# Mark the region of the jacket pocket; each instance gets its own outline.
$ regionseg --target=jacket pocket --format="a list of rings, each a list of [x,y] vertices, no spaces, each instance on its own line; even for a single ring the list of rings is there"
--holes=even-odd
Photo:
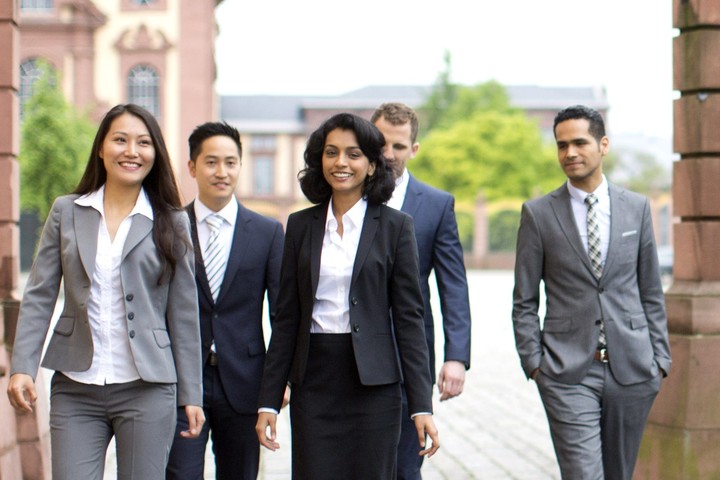
[[[635,330],[635,329],[639,329],[647,326],[647,317],[643,312],[638,314],[630,314],[630,320],[631,328]]]
[[[252,357],[257,355],[264,354],[265,352],[265,345],[263,341],[262,340],[258,340],[258,341],[252,343],[248,345],[248,355]]]
[[[58,320],[54,329],[54,333],[65,336],[70,336],[73,332],[74,328],[75,318],[68,316],[61,316]]]
[[[547,317],[544,319],[543,328],[543,332],[568,332],[572,330],[573,323],[572,318],[566,317]]]
[[[167,330],[163,329],[153,329],[153,333],[155,340],[157,344],[160,348],[167,348],[171,344],[169,336]]]

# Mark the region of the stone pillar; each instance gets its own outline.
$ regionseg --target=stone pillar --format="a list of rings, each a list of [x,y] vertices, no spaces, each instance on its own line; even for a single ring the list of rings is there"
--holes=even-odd
[[[682,156],[673,168],[673,213],[682,219],[674,228],[674,281],[666,295],[666,299],[673,365],[651,412],[634,478],[683,480],[720,478],[720,457],[717,453],[720,442],[720,409],[717,405],[720,394],[720,334],[720,167],[720,62],[720,3],[715,0],[673,0],[673,26],[681,31],[673,41],[674,55],[674,88],[682,94],[674,103],[674,150]]]
[[[17,295],[19,276],[19,238],[18,231],[19,209],[19,169],[17,158],[19,147],[19,105],[17,95],[19,80],[19,49],[18,0],[2,0],[0,4],[0,342],[0,480],[41,480],[50,478],[49,425],[47,410],[47,396],[45,392],[42,376],[38,376],[39,397],[34,415],[16,415],[6,397],[10,355],[16,325],[19,302]]]

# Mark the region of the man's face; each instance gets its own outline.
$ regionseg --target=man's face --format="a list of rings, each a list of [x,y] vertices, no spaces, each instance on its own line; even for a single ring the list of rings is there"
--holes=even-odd
[[[589,133],[590,122],[585,119],[571,119],[559,123],[555,129],[555,133],[559,163],[565,174],[573,186],[585,191],[591,192],[602,182],[602,158],[607,154],[609,141],[606,136],[601,138],[599,142]]]
[[[239,177],[240,165],[240,158],[237,146],[230,137],[219,135],[208,138],[203,142],[200,151],[195,161],[189,161],[188,165],[191,176],[197,180],[199,200],[205,205],[215,211],[222,209],[231,199],[235,192]]]
[[[381,131],[385,138],[386,144],[383,152],[386,157],[396,179],[400,177],[403,173],[409,160],[415,157],[419,147],[419,143],[412,143],[411,136],[411,126],[409,122],[401,125],[394,125],[387,121],[384,117],[380,117],[375,123],[376,127]]]

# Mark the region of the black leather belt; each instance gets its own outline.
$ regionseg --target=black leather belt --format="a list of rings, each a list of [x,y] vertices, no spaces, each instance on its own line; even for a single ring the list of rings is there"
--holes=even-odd
[[[210,352],[208,359],[208,364],[211,366],[217,366],[218,364],[217,354],[215,352],[211,351]]]
[[[609,363],[609,356],[606,348],[596,349],[594,356],[594,360],[597,361],[604,363]]]

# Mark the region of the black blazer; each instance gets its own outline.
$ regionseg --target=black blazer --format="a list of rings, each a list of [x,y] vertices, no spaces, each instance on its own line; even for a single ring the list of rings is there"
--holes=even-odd
[[[411,412],[432,412],[432,387],[423,322],[423,301],[419,283],[417,250],[412,217],[383,205],[368,205],[355,260],[349,294],[351,335],[360,381],[365,385],[384,385],[404,380]],[[307,362],[313,305],[319,278],[320,262],[328,202],[291,214],[288,220],[281,274],[281,295],[266,361],[258,406],[280,409],[286,383],[303,384]]]
[[[187,206],[195,254],[203,365],[207,360],[213,338],[217,349],[219,376],[229,403],[238,414],[256,414],[257,395],[260,385],[265,355],[265,345],[262,326],[263,303],[267,292],[270,322],[273,322],[278,294],[280,265],[284,235],[282,226],[279,222],[251,211],[239,204],[232,246],[217,302],[213,301],[206,274],[197,234],[197,222],[193,202]]]

